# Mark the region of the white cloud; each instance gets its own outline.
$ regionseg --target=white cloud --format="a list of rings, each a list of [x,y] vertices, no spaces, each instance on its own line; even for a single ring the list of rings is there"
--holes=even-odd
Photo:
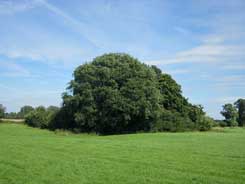
[[[167,57],[161,60],[146,61],[146,63],[151,64],[165,65],[169,64],[184,63],[206,63],[221,62],[225,62],[233,60],[237,58],[245,57],[245,45],[239,46],[241,45],[235,45],[215,44],[209,44],[205,43],[196,47],[183,51],[176,53],[175,56],[171,57]]]
[[[213,34],[209,35],[205,35],[202,39],[203,42],[209,44],[219,44],[224,42],[225,40],[225,36],[220,34],[220,35],[215,34],[211,35]]]
[[[238,100],[238,99],[243,98],[245,99],[245,96],[223,96],[225,97],[220,97],[216,99],[213,99],[212,102],[215,103],[225,104],[226,103],[233,103]]]
[[[1,1],[0,2],[0,14],[5,14],[9,15],[14,14],[16,13],[25,11],[33,8],[37,6],[38,6],[38,2],[35,0],[27,0],[17,1],[9,0],[7,1],[3,0]]]
[[[239,64],[234,64],[232,65],[230,64],[222,66],[222,69],[227,70],[245,70],[245,63],[241,63]]]
[[[64,19],[68,24],[70,26],[79,33],[85,38],[94,46],[97,48],[101,48],[101,45],[100,45],[93,39],[92,35],[89,34],[89,30],[87,29],[88,25],[71,16],[67,13],[61,9],[45,0],[35,0],[37,1],[42,5],[52,12]]]
[[[5,90],[12,91],[10,90],[14,91],[17,91],[17,89],[12,88],[6,85],[0,84],[0,89],[3,91],[7,91]]]
[[[245,4],[242,0],[241,1],[237,0],[238,1],[226,1],[222,3],[214,1],[210,2],[203,1],[196,1],[191,3],[193,6],[193,12],[197,11],[201,13],[205,12],[206,13],[213,11],[217,13],[211,13],[202,17],[188,17],[187,20],[185,16],[179,25],[175,25],[173,29],[178,32],[185,34],[189,33],[187,28],[186,30],[185,27],[190,27],[191,34],[187,34],[189,35],[191,44],[191,40],[195,40],[195,44],[199,42],[196,46],[177,52],[173,55],[166,55],[159,59],[155,60],[150,60],[146,63],[153,64],[164,65],[168,64],[189,63],[225,63],[232,62],[234,63],[239,60],[245,60],[245,49],[244,38],[245,34],[244,19],[244,11],[241,11]],[[186,26],[182,24],[184,22]]]
[[[26,24],[20,19],[15,26],[6,22],[7,29],[11,29],[11,32],[2,32],[6,35],[1,39],[0,54],[7,57],[11,59],[17,59],[21,58],[28,59],[50,63],[55,63],[60,62],[66,64],[75,64],[80,63],[90,55],[91,55],[92,50],[99,47],[97,43],[93,39],[89,31],[89,26],[66,13],[66,12],[44,0],[26,0],[21,2],[15,1],[6,1],[0,2],[0,15],[1,12],[6,14],[8,9],[8,14],[16,13],[22,11],[26,11],[36,6],[39,6],[39,8],[45,8],[51,12],[57,15],[55,21],[57,21],[61,24],[63,24],[73,31],[79,32],[81,37],[89,42],[81,43],[80,40],[74,39],[67,39],[66,36],[59,32],[57,34],[48,30],[41,25],[36,23]],[[86,45],[86,48],[82,47],[82,45]],[[4,11],[6,8],[6,12]]]
[[[7,56],[9,58],[13,59],[26,58],[30,59],[35,60],[52,63],[61,62],[66,63],[77,62],[79,61],[76,61],[84,56],[84,52],[81,48],[70,45],[61,45],[53,43],[52,45],[40,44],[41,45],[31,47],[19,45],[20,46],[0,47],[0,54]]]
[[[228,75],[230,76],[226,76],[221,78],[216,79],[217,81],[226,82],[238,82],[245,81],[245,75]]]
[[[184,69],[172,69],[170,70],[163,70],[164,73],[167,73],[172,75],[183,74],[189,73],[191,71]]]
[[[213,78],[213,83],[214,87],[218,88],[220,91],[224,90],[228,90],[232,89],[235,90],[237,88],[245,89],[245,85],[244,87],[245,81],[245,75],[238,75],[239,74],[235,75],[220,76],[216,76],[216,78]]]
[[[25,77],[29,77],[31,74],[30,73],[27,69],[22,66],[12,62],[8,62],[0,61],[0,66],[3,70],[4,69],[1,73],[2,76],[14,77],[18,76]]]
[[[178,32],[185,35],[190,33],[190,31],[184,28],[179,26],[175,26],[173,29]]]

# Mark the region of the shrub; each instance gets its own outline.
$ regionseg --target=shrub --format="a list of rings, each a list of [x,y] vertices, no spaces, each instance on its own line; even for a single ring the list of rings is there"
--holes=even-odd
[[[238,126],[238,121],[237,123],[236,119],[230,119],[228,120],[223,120],[225,121],[227,126],[232,127]]]
[[[225,127],[228,126],[226,121],[222,120],[220,122],[219,120],[219,124],[221,127]]]
[[[198,126],[198,130],[202,131],[206,131],[211,129],[214,125],[215,123],[213,119],[209,117],[205,116],[200,120],[202,121],[199,121]]]
[[[194,129],[194,123],[187,117],[183,117],[180,113],[176,112],[173,112],[165,110],[165,111],[162,112],[159,118],[155,124],[154,125],[153,130],[156,131],[172,131],[170,132],[184,131]]]
[[[48,126],[48,118],[46,112],[46,110],[40,109],[36,109],[32,111],[25,116],[25,121],[27,125],[34,127],[43,128],[47,128]]]
[[[40,106],[29,112],[25,117],[25,123],[30,126],[40,128],[50,128],[50,125],[54,118],[55,118],[56,114],[57,113],[59,108],[50,108],[50,107],[46,109],[45,107],[41,106]]]

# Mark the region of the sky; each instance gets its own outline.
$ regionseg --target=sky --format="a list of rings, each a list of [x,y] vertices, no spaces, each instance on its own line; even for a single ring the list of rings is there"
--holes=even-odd
[[[0,103],[6,107],[8,112],[19,111],[20,107],[26,105],[39,106],[60,105],[62,101],[61,95],[66,89],[68,83],[72,78],[72,74],[75,68],[85,62],[92,61],[95,57],[105,53],[118,52],[127,53],[150,65],[157,65],[165,73],[171,74],[176,81],[182,86],[183,95],[188,98],[191,103],[202,104],[208,115],[214,118],[222,118],[220,114],[223,104],[232,103],[239,98],[245,98],[245,0],[218,0],[214,1],[200,0],[91,0],[74,0],[70,1],[64,0],[0,0]]]

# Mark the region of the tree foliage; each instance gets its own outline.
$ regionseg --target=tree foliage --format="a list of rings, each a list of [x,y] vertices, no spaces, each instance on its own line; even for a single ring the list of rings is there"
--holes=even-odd
[[[150,67],[141,63],[136,59],[126,54],[106,54],[94,59],[91,63],[87,63],[80,66],[74,71],[74,79],[70,82],[67,92],[63,94],[63,105],[52,121],[52,128],[77,129],[82,132],[96,132],[100,134],[109,134],[156,130],[159,131],[180,131],[190,129],[204,129],[203,126],[206,126],[205,114],[201,106],[196,106],[189,103],[187,99],[182,96],[181,88],[170,75],[162,73],[160,69],[155,66]]]
[[[35,109],[31,106],[27,105],[26,105],[22,107],[21,108],[18,114],[18,118],[23,118],[29,113]]]
[[[19,119],[18,113],[14,112],[6,112],[4,116],[4,118],[9,119]]]
[[[30,126],[34,127],[43,128],[51,128],[52,125],[51,125],[54,118],[56,114],[59,110],[59,108],[54,106],[49,106],[51,107],[46,108],[43,106],[39,106],[31,111],[26,115],[25,116],[25,123]]]
[[[1,104],[0,105],[0,118],[3,118],[4,117],[6,108]]]
[[[223,111],[222,109],[221,113],[225,118],[225,120],[228,126],[237,126],[237,120],[238,114],[237,110],[235,106],[229,103],[230,104],[227,104],[223,105]]]
[[[238,120],[239,126],[245,126],[245,99],[238,99],[235,103],[236,106],[238,110]]]

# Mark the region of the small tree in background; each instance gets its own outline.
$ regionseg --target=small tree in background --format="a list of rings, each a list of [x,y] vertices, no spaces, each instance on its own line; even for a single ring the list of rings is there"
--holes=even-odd
[[[26,105],[22,107],[21,108],[19,113],[18,114],[19,119],[20,118],[24,118],[27,114],[34,110],[34,108],[32,106]]]
[[[220,113],[225,117],[225,121],[226,121],[228,126],[236,126],[238,125],[237,120],[238,114],[237,110],[235,106],[229,103],[230,104],[227,104],[223,105],[223,109]]]

